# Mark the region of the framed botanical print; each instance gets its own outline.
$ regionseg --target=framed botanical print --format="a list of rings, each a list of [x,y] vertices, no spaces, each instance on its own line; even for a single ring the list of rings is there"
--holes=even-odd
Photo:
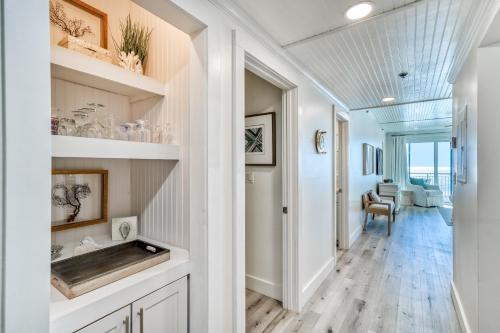
[[[107,49],[108,43],[108,19],[106,13],[81,0],[50,0],[50,16],[52,32],[53,44],[58,44],[68,34],[74,37],[80,38],[86,42],[102,47],[103,49]]]
[[[108,222],[108,170],[52,170],[52,191],[51,196],[52,206],[51,215],[52,231],[57,231]]]
[[[268,113],[263,113],[245,116],[245,147],[246,165],[251,166],[276,166],[276,135],[275,112],[266,112]]]

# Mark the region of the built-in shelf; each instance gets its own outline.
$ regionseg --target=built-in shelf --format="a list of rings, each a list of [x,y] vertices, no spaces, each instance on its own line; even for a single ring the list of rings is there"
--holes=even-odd
[[[52,135],[52,157],[94,158],[123,159],[137,159],[160,160],[179,160],[180,152],[180,145],[147,143],[104,139],[99,139],[79,137],[63,136]]]
[[[51,48],[51,73],[52,77],[80,84],[123,95],[129,96],[131,102],[137,101],[156,96],[159,97],[165,96],[166,92],[166,88],[165,84],[149,77],[126,70],[120,67],[86,55],[59,46],[53,45]]]

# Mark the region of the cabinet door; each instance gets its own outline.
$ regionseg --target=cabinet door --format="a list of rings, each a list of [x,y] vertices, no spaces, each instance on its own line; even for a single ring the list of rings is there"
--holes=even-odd
[[[132,304],[133,324],[133,333],[187,333],[188,329],[188,300],[187,277],[184,277],[140,299]]]
[[[131,324],[130,315],[131,307],[127,306],[115,312],[114,312],[103,318],[77,331],[77,333],[127,333],[131,332]]]

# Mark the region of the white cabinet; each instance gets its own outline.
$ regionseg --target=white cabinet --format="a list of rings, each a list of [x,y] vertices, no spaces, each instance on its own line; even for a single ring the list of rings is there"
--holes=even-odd
[[[188,333],[188,297],[187,278],[184,277],[140,299],[132,304],[133,324],[133,328],[132,332],[137,333]]]
[[[75,332],[76,333],[188,333],[188,280],[186,276],[141,298],[129,305],[117,311],[112,313],[93,323]]]
[[[131,329],[131,306],[127,306],[115,312],[114,312],[99,320],[77,331],[77,333],[127,333],[131,332],[130,327]]]

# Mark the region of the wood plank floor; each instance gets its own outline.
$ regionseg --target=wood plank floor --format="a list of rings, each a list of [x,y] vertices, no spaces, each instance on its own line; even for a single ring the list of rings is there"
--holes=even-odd
[[[339,261],[336,268],[318,290],[300,314],[282,310],[280,302],[247,290],[247,332],[299,332],[348,333],[361,332],[366,333],[381,332],[385,333],[398,332],[402,333],[461,332],[450,296],[450,283],[452,276],[452,229],[444,223],[437,209],[410,207],[401,210],[394,225],[392,236],[386,237],[387,225],[383,217],[377,219],[368,228],[350,250],[345,252]]]

